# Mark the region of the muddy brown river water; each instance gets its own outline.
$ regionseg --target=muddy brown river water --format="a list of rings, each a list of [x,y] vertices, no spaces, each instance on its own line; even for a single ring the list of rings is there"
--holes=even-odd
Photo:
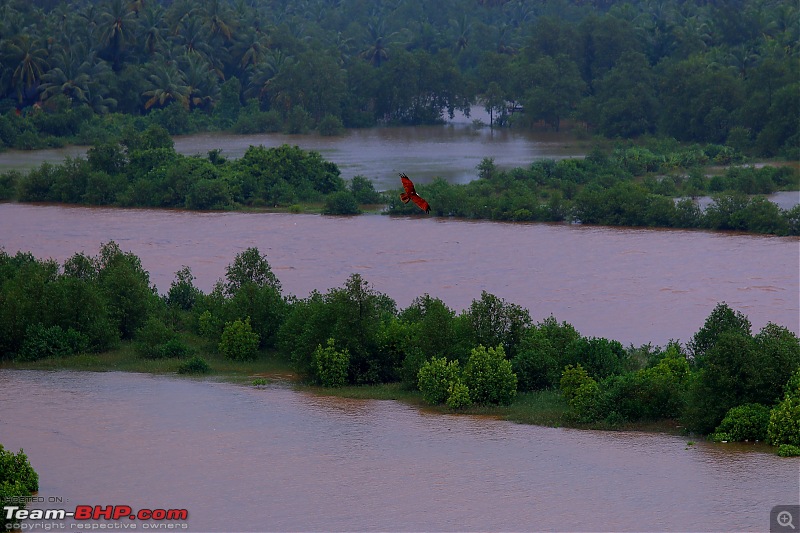
[[[486,418],[429,414],[395,402],[354,400],[308,395],[279,384],[259,387],[136,374],[1,370],[0,375],[0,441],[13,451],[22,446],[40,475],[40,496],[46,500],[34,508],[125,505],[134,509],[186,509],[188,531],[768,531],[770,509],[777,504],[798,503],[798,458],[781,458],[756,445],[688,444],[688,438],[644,433],[586,431],[518,425]],[[111,525],[145,525],[141,522],[121,520]],[[47,504],[49,498],[62,499],[59,504]]]
[[[764,446],[714,444],[661,434],[583,431],[517,425],[486,418],[429,414],[395,402],[346,400],[305,394],[278,383],[262,387],[138,374],[0,370],[0,443],[13,451],[23,447],[40,475],[40,508],[125,505],[135,509],[187,509],[189,531],[768,531],[771,507],[800,501],[800,460],[779,458]],[[62,262],[76,252],[97,255],[100,244],[113,240],[139,257],[160,292],[165,293],[179,268],[190,266],[200,289],[209,291],[238,253],[253,245],[265,253],[286,294],[301,296],[339,286],[355,271],[402,307],[427,292],[460,312],[484,290],[529,309],[535,322],[551,314],[574,325],[581,333],[636,344],[689,340],[721,300],[750,317],[755,332],[770,321],[800,332],[800,239],[709,232],[457,221],[424,217],[397,218],[375,215],[346,218],[283,214],[221,213],[0,204],[0,246],[11,254],[21,250]],[[482,157],[495,157],[501,167],[528,165],[532,159],[578,156],[580,150],[557,139],[445,127],[437,130],[375,130],[351,133],[346,139],[305,138],[296,143],[338,163],[346,177],[361,173],[381,184],[402,170],[424,182],[438,174],[453,182],[469,181]],[[268,144],[263,138],[193,136],[176,139],[176,148],[187,154],[219,148],[234,158],[250,144]],[[70,149],[49,153],[0,155],[0,168],[32,166],[34,159],[59,161]],[[111,525],[143,528],[147,523],[122,520]],[[76,532],[76,522],[61,522]]]

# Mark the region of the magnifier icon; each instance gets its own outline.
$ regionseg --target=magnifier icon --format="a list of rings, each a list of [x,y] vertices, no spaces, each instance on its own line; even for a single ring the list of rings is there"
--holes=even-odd
[[[788,511],[784,510],[779,513],[776,518],[778,524],[782,527],[789,527],[794,530],[796,529],[793,523],[793,519],[792,514]]]

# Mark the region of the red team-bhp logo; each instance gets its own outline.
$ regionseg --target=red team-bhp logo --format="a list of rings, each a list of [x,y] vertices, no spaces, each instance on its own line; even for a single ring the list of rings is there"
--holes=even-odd
[[[16,523],[21,530],[56,529],[136,529],[137,525],[143,529],[188,529],[186,522],[188,515],[188,509],[142,509],[135,511],[131,506],[123,505],[94,506],[88,505],[78,505],[72,512],[65,509],[26,509],[12,505],[7,505],[2,508],[5,521]],[[50,527],[45,528],[29,521],[48,522]],[[53,524],[54,521],[63,521],[69,519],[74,520],[69,525],[62,523]],[[125,520],[140,522],[126,522]]]

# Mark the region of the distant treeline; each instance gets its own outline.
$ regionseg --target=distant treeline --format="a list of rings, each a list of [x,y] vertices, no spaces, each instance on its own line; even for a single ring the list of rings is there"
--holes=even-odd
[[[679,419],[692,431],[714,434],[719,440],[769,440],[774,444],[800,445],[800,339],[787,328],[770,323],[753,335],[748,318],[721,302],[686,345],[624,347],[616,340],[581,335],[574,327],[551,316],[535,324],[526,309],[484,292],[459,314],[439,299],[423,294],[401,311],[390,297],[377,291],[358,274],[352,274],[343,286],[302,298],[285,295],[265,256],[253,247],[237,255],[210,294],[195,288],[190,267],[179,270],[166,295],[158,295],[138,257],[112,242],[102,245],[98,257],[76,254],[61,265],[20,252],[13,256],[0,252],[0,360],[24,361],[106,351],[129,341],[141,358],[185,358],[189,369],[206,369],[202,353],[216,351],[231,359],[243,361],[274,357],[287,358],[305,381],[326,386],[399,382],[409,389],[420,389],[425,400],[458,408],[474,405],[512,404],[519,392],[560,389],[570,407],[567,416],[572,423],[616,425],[631,421]]]
[[[742,161],[742,155],[727,147],[716,145],[680,147],[675,142],[653,141],[646,145],[624,145],[611,149],[594,148],[586,158],[536,161],[526,168],[500,171],[488,157],[477,168],[478,179],[465,185],[452,185],[440,179],[417,189],[429,201],[433,215],[508,221],[562,221],[609,225],[717,229],[800,236],[800,205],[785,211],[762,196],[780,190],[800,189],[800,169],[792,166],[730,166],[718,175],[705,176],[706,165],[731,165]],[[229,161],[213,149],[206,157],[178,155],[167,131],[153,124],[143,131],[126,129],[119,142],[99,143],[88,150],[86,157],[69,158],[62,164],[45,163],[25,174],[13,170],[0,174],[0,200],[211,210],[251,207],[281,207],[301,211],[300,203],[324,203],[324,213],[346,215],[360,213],[359,205],[387,203],[389,214],[419,214],[414,204],[402,204],[397,193],[378,193],[369,179],[357,175],[348,184],[341,178],[338,166],[323,159],[319,153],[288,146],[269,148],[251,146],[240,159]],[[694,196],[711,195],[714,201],[702,211]]]
[[[547,0],[450,0],[424,1],[346,0],[170,1],[112,0],[95,1],[7,0],[0,5],[0,146],[35,148],[69,142],[92,143],[143,117],[175,134],[201,130],[320,132],[333,135],[344,127],[367,127],[379,124],[430,124],[478,102],[490,113],[492,125],[559,128],[566,118],[602,136],[618,139],[657,134],[681,141],[724,144],[749,155],[799,157],[800,32],[798,4],[781,0],[737,0],[733,2],[688,2]]]

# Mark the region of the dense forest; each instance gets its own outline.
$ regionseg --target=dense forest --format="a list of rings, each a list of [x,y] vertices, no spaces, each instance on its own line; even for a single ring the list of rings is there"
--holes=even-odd
[[[20,252],[12,256],[0,250],[0,361],[32,361],[45,358],[58,359],[113,350],[122,345],[130,346],[141,360],[176,360],[178,372],[208,372],[208,354],[220,354],[224,360],[265,362],[276,357],[289,361],[301,379],[324,387],[393,383],[420,392],[426,402],[461,409],[474,405],[508,405],[520,394],[558,390],[569,407],[559,423],[616,427],[623,423],[677,419],[691,431],[709,434],[716,440],[765,440],[784,447],[783,453],[800,454],[800,339],[789,329],[769,322],[754,335],[747,317],[721,302],[711,312],[703,325],[684,346],[674,341],[663,347],[648,345],[625,347],[614,339],[582,336],[574,327],[551,316],[535,323],[526,309],[484,292],[459,314],[431,295],[419,295],[406,309],[398,309],[393,299],[379,292],[357,273],[350,276],[343,286],[299,298],[284,293],[265,256],[254,247],[238,253],[210,294],[196,289],[190,267],[180,269],[166,294],[158,295],[138,257],[112,242],[102,245],[97,257],[78,253],[61,264]]]
[[[106,0],[102,1],[4,0],[0,3],[0,145],[31,149],[66,142],[95,142],[129,124],[145,130],[144,116],[175,134],[206,129],[303,132],[313,128],[332,134],[344,127],[365,127],[381,124],[424,124],[440,122],[444,116],[477,104],[489,111],[493,126],[560,128],[564,120],[602,136],[627,138],[654,135],[682,141],[727,145],[744,154],[798,158],[800,29],[796,1],[756,0],[674,2],[643,0],[624,2],[568,0],[538,1],[516,0]]]

